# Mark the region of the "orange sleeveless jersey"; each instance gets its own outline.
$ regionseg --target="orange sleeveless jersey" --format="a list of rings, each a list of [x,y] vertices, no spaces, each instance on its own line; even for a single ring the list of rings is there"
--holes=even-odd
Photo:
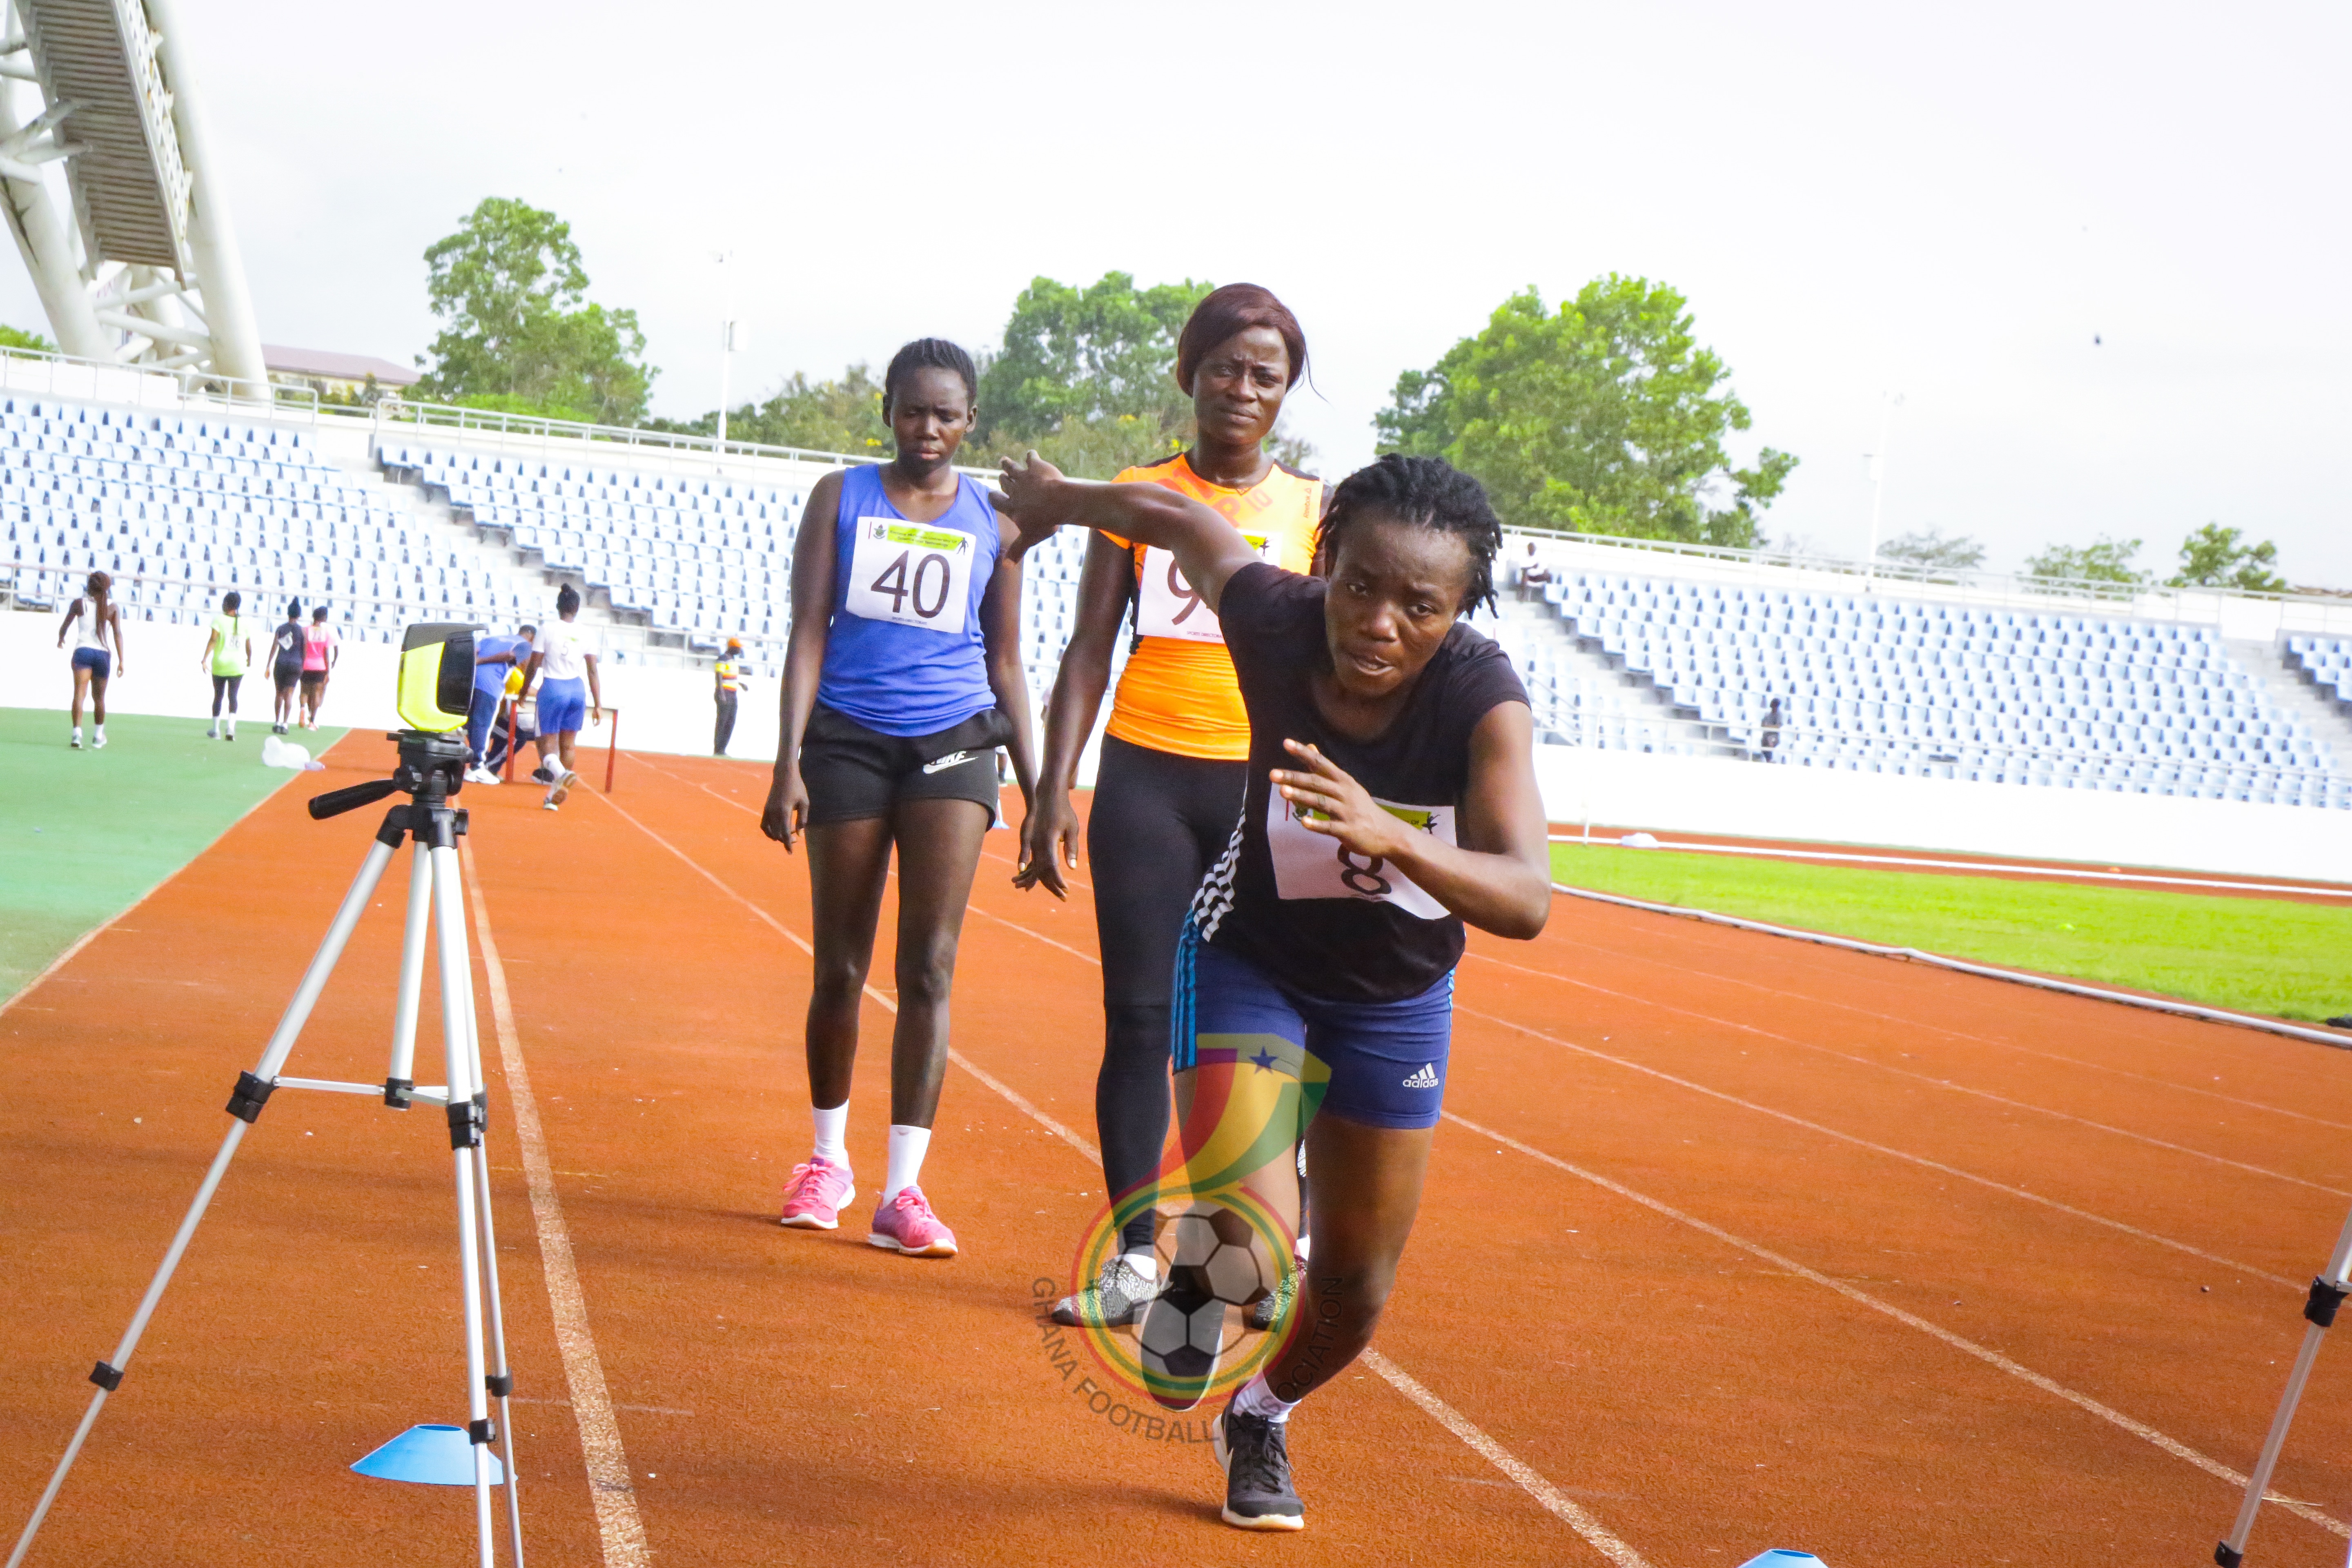
[[[1213,760],[1245,761],[1251,735],[1234,670],[1212,612],[1192,592],[1168,552],[1106,534],[1115,543],[1132,551],[1136,570],[1135,623],[1140,640],[1120,676],[1107,732],[1130,743],[1173,754]],[[1185,454],[1158,463],[1123,470],[1115,481],[1155,483],[1209,505],[1256,543],[1264,559],[1290,571],[1308,572],[1324,498],[1321,479],[1276,465],[1256,486],[1243,491],[1213,485],[1194,473]]]

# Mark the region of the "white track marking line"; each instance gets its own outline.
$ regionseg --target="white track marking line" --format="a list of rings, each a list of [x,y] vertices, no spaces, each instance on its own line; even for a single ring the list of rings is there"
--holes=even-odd
[[[1386,1357],[1368,1349],[1359,1359],[1527,1492],[1540,1506],[1571,1528],[1616,1568],[1649,1568],[1645,1560],[1591,1515]],[[1100,1152],[1091,1142],[1040,1110],[1033,1103],[952,1048],[949,1058],[1076,1150],[1093,1166],[1100,1166]],[[618,814],[754,914],[804,952],[814,953],[809,942],[621,807],[612,805]],[[989,918],[1098,965],[1097,960],[982,910]],[[868,986],[865,993],[895,1014],[896,1003]]]
[[[1479,953],[1472,955],[1486,963],[1769,1039],[1916,1080],[1943,1089],[2064,1121],[2257,1175],[2340,1197],[2352,1197],[2352,1190],[2340,1189],[2147,1135],[1916,1071],[1737,1021],[1682,1007],[1651,998]]]
[[[1469,1008],[1456,1000],[1455,1012],[1528,1037],[1701,1094],[1872,1152],[1959,1179],[2208,1261],[2302,1292],[2309,1282],[2278,1275],[2137,1226],[1943,1163],[1867,1140],[1624,1058],[1607,1053],[1517,1021]]]
[[[1960,1041],[2118,1077],[2168,1090],[2186,1093],[2336,1130],[2352,1131],[2352,1123],[2335,1121],[2261,1101],[2256,1101],[2100,1063],[2064,1056],[1913,1017],[1887,1014],[1808,992],[1790,991],[1738,976],[1682,965],[1674,967],[1678,976],[1695,976],[1784,999],[1836,1010]],[[1574,938],[1555,939],[1613,960],[1659,963],[1643,953]]]
[[[1883,855],[1664,840],[1654,847],[1662,850],[1849,862],[1878,866],[1920,867],[2109,882],[2137,882],[2266,893],[2279,893],[2332,898],[2352,898],[2352,887],[2320,885],[2295,885],[2204,879],[2139,872],[2108,871],[2011,863],[1906,858]],[[1551,844],[1571,843],[1601,847],[1621,847],[1616,845],[1579,838],[1576,835],[1556,833],[1549,835]]]
[[[515,1022],[509,991],[491,931],[482,888],[468,840],[460,839],[466,881],[471,893],[478,946],[483,963],[519,1144],[530,1191],[544,1278],[588,1477],[606,1568],[644,1568],[650,1561],[646,1535],[600,1358],[588,1323],[584,1298]]]
[[[1447,1121],[1587,1182],[1885,1315],[2070,1404],[2242,1490],[2249,1478],[2094,1398],[2073,1390],[2005,1355],[1848,1284],[1602,1175],[1585,1169],[1449,1110],[1443,1113]],[[2268,1500],[2341,1537],[2352,1537],[2352,1529],[2309,1504],[2271,1494]]]

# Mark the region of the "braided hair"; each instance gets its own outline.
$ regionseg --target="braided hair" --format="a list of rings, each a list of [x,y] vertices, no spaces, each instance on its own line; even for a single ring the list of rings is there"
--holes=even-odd
[[[968,403],[976,404],[978,372],[973,359],[963,348],[947,339],[923,338],[902,345],[889,363],[884,377],[883,411],[887,420],[905,379],[924,369],[943,369],[957,374],[966,388]]]
[[[1337,487],[1317,535],[1317,555],[1332,561],[1348,531],[1378,516],[1457,536],[1465,542],[1470,559],[1470,575],[1460,611],[1467,612],[1494,602],[1492,564],[1502,545],[1502,527],[1480,482],[1438,458],[1389,454],[1348,477]]]

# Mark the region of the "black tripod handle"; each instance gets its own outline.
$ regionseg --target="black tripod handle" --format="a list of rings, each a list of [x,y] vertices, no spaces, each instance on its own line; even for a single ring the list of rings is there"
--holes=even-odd
[[[397,792],[400,787],[396,780],[387,778],[341,788],[311,798],[308,804],[309,814],[315,820],[323,820],[372,804]]]

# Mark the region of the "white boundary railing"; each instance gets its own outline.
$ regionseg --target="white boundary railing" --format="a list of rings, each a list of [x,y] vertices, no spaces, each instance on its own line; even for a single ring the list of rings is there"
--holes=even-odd
[[[194,367],[170,369],[92,360],[45,351],[6,346],[0,349],[0,392],[129,405],[155,410],[213,409],[242,417],[317,424],[320,401],[314,387],[230,377]]]

